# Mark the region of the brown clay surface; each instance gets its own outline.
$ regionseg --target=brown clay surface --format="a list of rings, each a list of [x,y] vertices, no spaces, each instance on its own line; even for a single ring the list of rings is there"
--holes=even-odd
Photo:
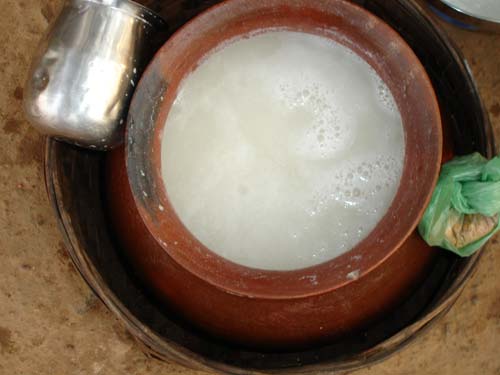
[[[0,375],[39,374],[121,374],[202,374],[171,364],[165,364],[145,357],[138,346],[117,321],[93,295],[74,269],[67,256],[45,193],[42,164],[43,137],[34,132],[23,118],[21,105],[22,89],[31,55],[41,35],[62,4],[62,0],[3,0],[0,27],[0,225]],[[354,373],[358,375],[418,375],[422,374],[459,375],[480,374],[495,375],[500,373],[500,245],[498,235],[489,243],[475,276],[469,281],[463,294],[449,314],[409,347],[385,362]],[[447,30],[465,54],[474,73],[498,138],[500,133],[500,36],[470,33],[446,26]]]

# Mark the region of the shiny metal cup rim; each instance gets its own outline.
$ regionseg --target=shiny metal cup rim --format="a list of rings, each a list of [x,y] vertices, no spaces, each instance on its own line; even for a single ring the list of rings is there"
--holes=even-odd
[[[156,13],[145,6],[134,1],[130,0],[68,0],[68,2],[79,3],[93,3],[99,5],[108,7],[114,10],[126,13],[126,14],[144,22],[152,26],[161,25],[165,25],[166,23],[161,16]],[[137,10],[141,10],[142,12],[139,16],[137,13]]]

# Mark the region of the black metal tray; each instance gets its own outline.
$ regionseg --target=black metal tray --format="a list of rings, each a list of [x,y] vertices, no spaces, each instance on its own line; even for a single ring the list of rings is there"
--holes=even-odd
[[[255,352],[213,340],[184,323],[157,304],[127,267],[110,227],[106,212],[103,190],[106,180],[104,165],[106,154],[84,150],[48,139],[45,158],[45,176],[48,194],[57,216],[68,251],[81,275],[111,311],[116,314],[149,354],[161,359],[174,361],[196,369],[213,370],[230,374],[309,373],[328,373],[353,369],[372,364],[402,348],[448,311],[458,297],[480,258],[480,252],[470,258],[462,259],[439,249],[435,264],[426,279],[411,296],[396,309],[374,325],[347,338],[329,345],[299,352],[287,353]],[[391,25],[407,40],[426,68],[435,88],[441,107],[443,120],[448,130],[446,137],[452,140],[455,153],[462,154],[478,151],[491,158],[495,149],[491,127],[467,64],[452,43],[414,1],[404,0],[397,1],[371,0],[356,2],[374,13]],[[171,2],[144,0],[170,22],[173,30],[200,11],[219,1],[202,1],[190,0]]]

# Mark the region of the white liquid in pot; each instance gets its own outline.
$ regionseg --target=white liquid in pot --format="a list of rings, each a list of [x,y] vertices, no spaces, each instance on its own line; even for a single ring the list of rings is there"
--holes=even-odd
[[[162,172],[169,198],[178,216],[191,233],[212,251],[231,261],[250,267],[275,270],[291,270],[311,266],[333,259],[349,250],[370,233],[387,211],[398,189],[404,158],[404,132],[400,115],[389,89],[369,65],[348,49],[326,38],[303,33],[284,31],[271,31],[246,39],[240,39],[211,54],[182,84],[167,120],[162,141]]]

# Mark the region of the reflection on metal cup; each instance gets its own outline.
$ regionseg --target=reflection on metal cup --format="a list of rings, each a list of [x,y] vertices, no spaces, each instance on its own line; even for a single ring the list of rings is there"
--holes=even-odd
[[[33,60],[25,91],[25,111],[32,124],[43,132],[56,138],[87,148],[104,150],[118,145],[123,141],[126,116],[132,95],[142,72],[153,55],[166,39],[168,29],[165,21],[146,8],[128,0],[67,0],[65,6],[46,36],[41,41],[38,52]]]

